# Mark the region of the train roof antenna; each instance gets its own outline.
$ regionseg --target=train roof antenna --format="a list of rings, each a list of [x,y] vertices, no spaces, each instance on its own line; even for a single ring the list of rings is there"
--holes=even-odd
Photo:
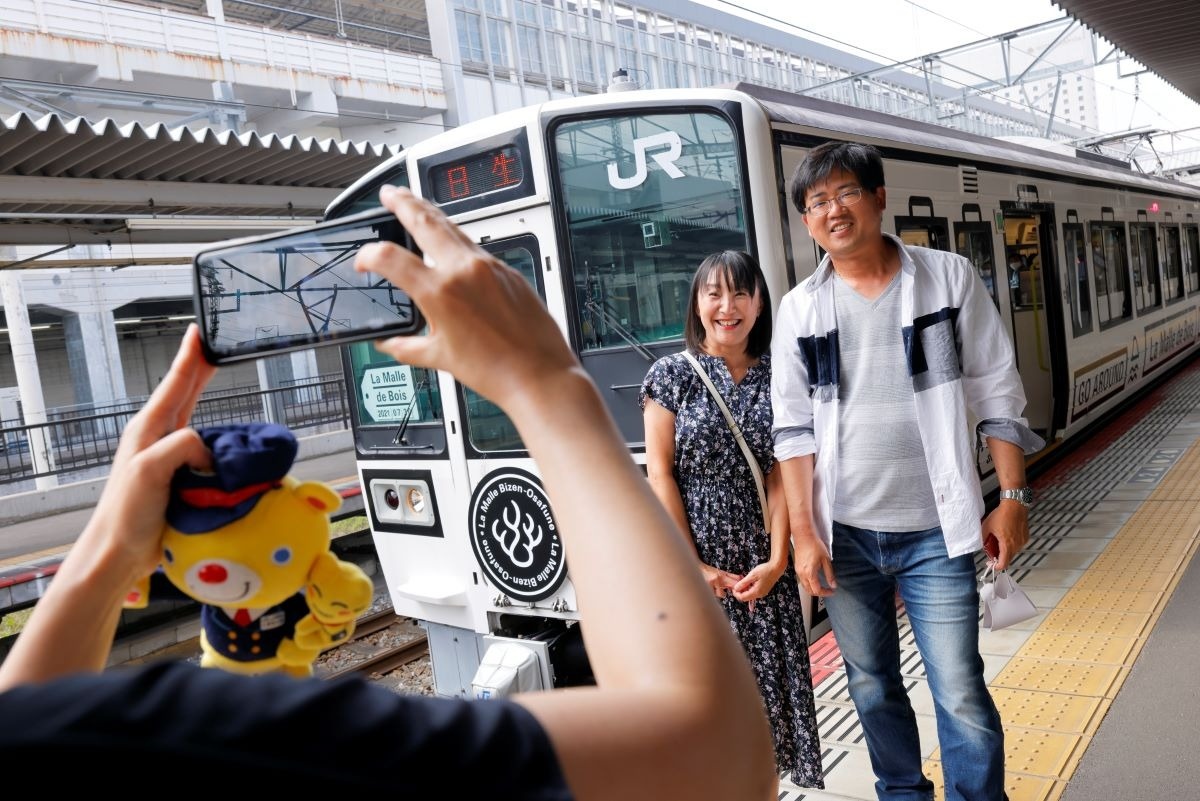
[[[628,71],[624,68],[618,68],[612,73],[610,85],[606,88],[608,93],[614,93],[627,91],[631,91],[637,89],[637,83],[633,80]]]

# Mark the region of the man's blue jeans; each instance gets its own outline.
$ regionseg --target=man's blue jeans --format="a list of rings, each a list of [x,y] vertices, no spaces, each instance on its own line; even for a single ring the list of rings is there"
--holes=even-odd
[[[1004,762],[1001,720],[983,679],[983,662],[978,649],[978,592],[972,555],[949,559],[940,527],[918,532],[878,532],[833,523],[833,568],[838,588],[825,602],[848,675],[849,691],[861,721],[877,780],[876,789],[880,801],[933,801],[933,785],[921,774],[922,761],[916,721],[901,675],[895,595],[898,587],[923,660],[934,701],[947,801],[999,801],[1004,798]]]

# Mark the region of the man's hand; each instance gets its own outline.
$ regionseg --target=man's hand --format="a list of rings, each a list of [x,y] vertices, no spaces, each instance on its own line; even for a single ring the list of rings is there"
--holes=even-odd
[[[373,272],[408,292],[428,321],[427,334],[395,337],[376,343],[377,349],[406,364],[452,371],[461,382],[503,407],[512,398],[525,395],[548,375],[583,371],[532,285],[519,273],[485,251],[436,207],[405,189],[387,186],[380,191],[381,204],[396,215],[436,269],[427,268],[422,258],[394,243],[374,243],[364,246],[355,257],[355,270]]]
[[[827,597],[833,594],[836,584],[832,563],[828,551],[813,531],[810,528],[807,532],[793,530],[792,540],[797,578],[801,586],[811,597]]]
[[[995,567],[997,571],[1005,570],[1015,556],[1029,541],[1028,510],[1015,500],[1001,500],[996,509],[983,520],[982,531],[983,539],[987,544],[989,537],[994,537],[998,548]]]

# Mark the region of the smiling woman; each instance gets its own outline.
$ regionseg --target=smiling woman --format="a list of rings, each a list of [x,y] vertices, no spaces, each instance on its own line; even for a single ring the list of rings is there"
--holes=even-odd
[[[763,318],[766,289],[751,259],[744,254],[730,252],[706,259],[694,278],[686,331],[688,344],[691,349],[724,359],[736,381],[740,381],[749,365],[764,348],[760,340],[770,332],[770,312],[768,307]]]
[[[770,299],[762,273],[752,256],[740,251],[727,251],[706,257],[693,277],[685,323],[687,351],[660,358],[651,368],[642,386],[648,478],[654,491],[687,537],[707,585],[722,605],[751,661],[772,724],[777,768],[800,786],[823,787],[800,594],[788,559],[786,510],[776,489],[778,473],[772,469],[769,344],[772,328]],[[728,408],[756,463],[750,465],[722,411],[722,403]],[[766,475],[767,509],[760,502],[762,488],[756,472]],[[712,385],[711,391],[696,370],[702,370]]]

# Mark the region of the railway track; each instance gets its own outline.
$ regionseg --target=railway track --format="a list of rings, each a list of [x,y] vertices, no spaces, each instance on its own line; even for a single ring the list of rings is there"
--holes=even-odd
[[[352,674],[368,675],[373,674],[384,675],[428,654],[428,642],[424,633],[398,644],[387,644],[371,641],[377,635],[407,623],[409,619],[398,616],[389,608],[362,618],[358,623],[351,639],[336,649],[340,665],[318,673],[321,679],[329,680]]]

